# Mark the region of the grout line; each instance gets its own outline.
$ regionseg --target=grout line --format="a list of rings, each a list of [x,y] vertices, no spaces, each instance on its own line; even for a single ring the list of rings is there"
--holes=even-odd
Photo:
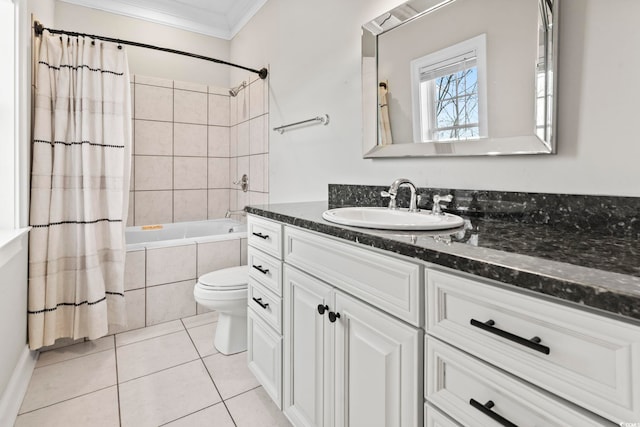
[[[23,412],[18,414],[18,417],[27,414],[31,413],[60,404],[66,402],[82,397],[101,391],[105,390],[112,387],[117,387],[118,383],[107,386],[76,396],[46,405],[29,411]]]
[[[35,367],[34,370],[39,369],[45,368],[66,362],[79,359],[85,357],[91,356],[102,353],[108,351],[113,350],[113,348],[109,348],[102,350],[98,351],[81,355],[67,359],[40,366]],[[47,351],[55,351],[59,349],[65,349],[74,345],[82,344],[88,341],[85,341],[78,343],[52,350]],[[115,341],[114,344],[115,347]]]
[[[115,340],[115,334],[113,335],[114,353],[115,360],[116,382],[117,401],[118,405],[118,417],[119,425],[122,426],[122,418],[120,400],[120,395],[119,391],[120,385],[119,380],[118,365],[117,348]]]
[[[187,414],[184,415],[178,418],[171,420],[166,423],[160,425],[159,427],[161,427],[165,426],[174,422],[185,418],[213,407],[223,403],[222,399],[221,401],[217,402],[216,403],[200,409],[191,413]]]
[[[182,330],[178,331],[175,331],[169,332],[159,335],[147,338],[141,339],[137,341],[132,342],[118,346],[119,348],[125,347],[143,342],[148,341],[166,336],[183,332]],[[139,328],[138,330],[142,329],[146,329],[144,328]]]
[[[226,410],[234,425],[234,426],[238,427],[227,405],[226,404],[225,400],[222,396],[213,378],[211,373],[207,368],[205,363],[204,362],[203,358],[200,359],[214,386],[221,400],[221,402],[224,406]]]
[[[195,362],[201,359],[199,356],[197,358],[187,361],[178,364],[173,366],[168,367],[137,377],[129,379],[118,384],[125,384],[129,382],[134,381],[153,375],[179,367],[191,363]]]
[[[226,401],[227,401],[235,398],[248,393],[262,387],[260,384],[250,389],[244,391],[232,396],[225,399],[223,400]]]

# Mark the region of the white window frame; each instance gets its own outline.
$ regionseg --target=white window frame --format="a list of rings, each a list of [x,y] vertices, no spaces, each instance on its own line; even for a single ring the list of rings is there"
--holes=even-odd
[[[430,102],[423,108],[425,94],[421,89],[421,70],[428,68],[439,68],[461,61],[457,58],[468,56],[475,56],[475,65],[477,69],[478,95],[478,113],[479,139],[488,137],[487,97],[486,71],[486,34],[482,34],[416,59],[412,60],[410,64],[413,124],[413,141],[418,143],[439,141],[431,139],[425,141],[423,137],[423,129],[435,121],[435,113]],[[427,111],[427,115],[422,113],[425,107]],[[427,123],[423,123],[426,117]]]

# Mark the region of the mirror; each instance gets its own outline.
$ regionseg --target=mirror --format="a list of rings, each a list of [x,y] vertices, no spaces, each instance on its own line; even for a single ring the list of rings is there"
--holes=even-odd
[[[560,0],[410,0],[362,26],[363,142],[364,158],[397,157],[537,154],[555,153],[555,113],[556,96],[555,79],[557,59],[558,9]]]

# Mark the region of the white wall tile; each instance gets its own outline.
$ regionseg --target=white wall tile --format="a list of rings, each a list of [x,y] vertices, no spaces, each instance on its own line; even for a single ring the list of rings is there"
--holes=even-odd
[[[207,190],[176,190],[174,193],[174,222],[197,221],[206,220],[208,216]]]
[[[192,91],[207,93],[208,91],[208,85],[193,82],[175,81],[174,82],[174,88],[177,89]]]
[[[202,124],[207,125],[207,94],[203,93],[180,90],[174,90],[174,121],[182,123]]]
[[[264,81],[260,79],[250,84],[249,88],[250,100],[250,119],[261,115],[265,113],[265,107],[264,96],[265,98]]]
[[[173,185],[175,190],[182,189],[207,189],[207,157],[174,157],[174,176]]]
[[[268,193],[258,192],[251,191],[249,197],[249,204],[253,206],[254,205],[259,205],[268,204],[269,200]]]
[[[173,140],[173,154],[176,156],[207,156],[207,126],[203,125],[199,125],[179,123],[175,123],[173,130],[174,139]]]
[[[222,126],[208,126],[208,157],[229,157],[230,153],[230,128]]]
[[[237,155],[242,156],[249,155],[250,150],[249,131],[249,121],[245,121],[238,124],[237,139]]]
[[[224,218],[227,210],[231,209],[230,204],[230,189],[209,189],[208,192],[208,219],[217,219]]]
[[[152,249],[147,249],[147,266],[146,270],[147,274],[147,287],[163,284],[187,280],[196,278],[196,247],[194,243],[189,245]]]
[[[249,123],[250,154],[262,154],[268,152],[268,146],[266,142],[268,135],[267,135],[265,122],[266,122],[268,116],[264,115],[250,120]]]
[[[172,155],[172,130],[173,124],[170,122],[164,122],[144,120],[135,120],[134,130],[135,147],[134,154],[151,155],[163,155],[168,156]]]
[[[173,205],[173,191],[135,191],[135,225],[139,226],[143,225],[173,223],[173,215],[172,211]]]
[[[140,119],[164,121],[168,122],[173,120],[173,89],[161,87],[136,84],[135,111],[135,115],[136,119]]]
[[[230,184],[229,179],[230,172],[229,169],[230,163],[228,158],[208,158],[208,189],[217,188],[229,188]]]
[[[229,96],[214,95],[210,94],[209,97],[208,124],[210,125],[229,126],[230,120],[230,113],[229,104],[230,106]]]
[[[146,283],[145,276],[146,263],[145,256],[145,250],[126,251],[125,272],[124,290],[126,291],[135,289],[144,288]]]
[[[146,315],[146,325],[152,325],[186,317],[196,315],[196,303],[192,292],[196,282],[197,281],[193,280],[179,282],[150,287],[147,288]]]
[[[238,102],[236,97],[230,97],[230,126],[232,126],[237,125],[238,121]]]
[[[198,276],[221,269],[240,265],[240,239],[233,239],[224,241],[205,243],[198,243],[197,265]]]
[[[125,292],[125,300],[127,316],[127,322],[126,331],[145,327],[146,318],[145,314],[146,308],[146,293],[145,289],[138,289]]]
[[[238,133],[238,126],[236,125],[229,128],[229,147],[230,157],[236,157],[237,155],[238,147],[237,149]]]
[[[241,123],[249,119],[249,95],[247,89],[243,89],[236,98],[237,100],[237,109],[238,123]]]
[[[173,80],[148,76],[135,75],[134,79],[136,84],[140,84],[173,88]]]
[[[173,169],[173,160],[171,157],[159,156],[134,156],[135,168],[135,191],[148,190],[171,190],[173,185],[171,172]]]
[[[214,94],[228,96],[229,94],[229,88],[220,87],[216,86],[210,86],[212,85],[208,86],[208,93],[210,94]]]
[[[265,175],[267,157],[263,153],[258,155],[253,155],[249,157],[249,167],[250,171],[249,175],[251,178],[249,187],[251,191],[256,191],[263,192],[267,191],[267,187],[265,185]]]

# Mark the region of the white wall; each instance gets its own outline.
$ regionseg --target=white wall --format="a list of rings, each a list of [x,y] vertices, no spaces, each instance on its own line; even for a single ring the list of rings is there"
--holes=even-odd
[[[55,2],[55,22],[47,22],[43,20],[43,25],[54,28],[99,35],[185,51],[228,61],[230,45],[229,41],[182,30],[175,28],[67,3],[60,1]],[[229,70],[227,66],[184,56],[132,46],[128,46],[127,50],[130,70],[131,74],[150,76],[229,88]]]
[[[640,3],[636,0],[562,0],[560,38],[558,140],[558,155],[509,157],[396,159],[363,160],[361,153],[360,25],[399,4],[401,0],[327,0],[320,2],[305,0],[270,0],[250,22],[231,42],[231,59],[245,63],[270,64],[270,128],[327,113],[331,116],[331,125],[309,127],[280,134],[270,131],[270,193],[272,202],[327,199],[327,183],[385,184],[400,176],[409,178],[421,186],[560,193],[640,196],[639,173],[640,146],[635,125],[639,111],[640,87],[632,79],[623,89],[611,89],[611,84],[635,76],[640,68],[640,33],[636,29],[640,16]]]

